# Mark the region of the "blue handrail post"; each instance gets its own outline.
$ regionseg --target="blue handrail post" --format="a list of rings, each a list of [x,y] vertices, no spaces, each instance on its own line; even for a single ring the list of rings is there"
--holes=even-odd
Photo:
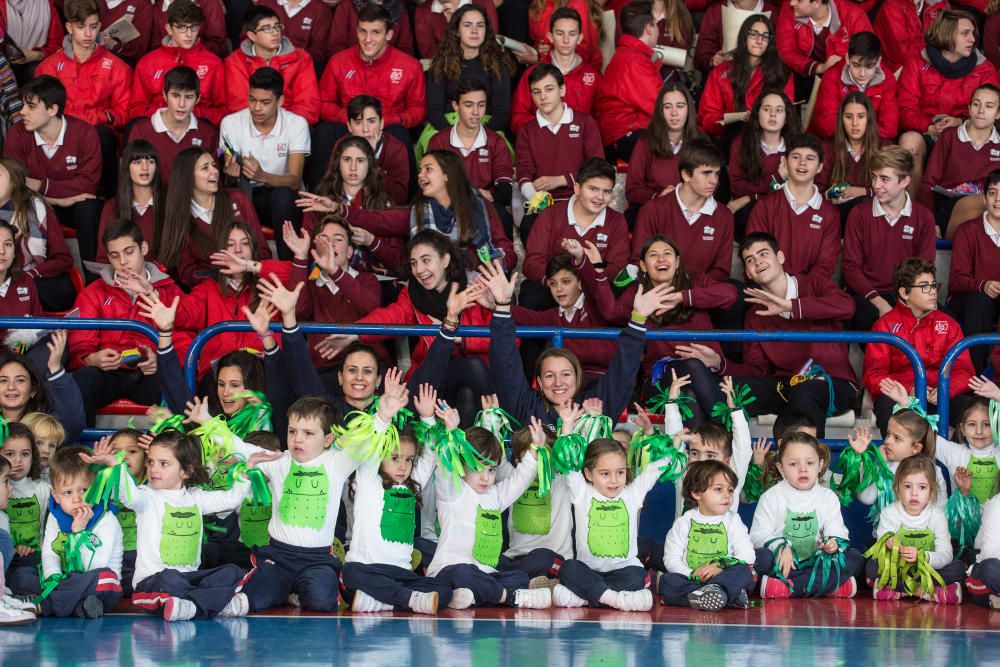
[[[556,348],[562,348],[564,345],[562,330],[556,330],[553,334],[551,340],[551,347]]]
[[[976,335],[962,339],[948,350],[940,366],[938,385],[938,394],[939,398],[938,411],[941,427],[946,430],[949,423],[949,401],[941,398],[950,396],[950,376],[954,362],[961,353],[972,347],[980,345],[1000,345],[1000,334],[990,333]]]

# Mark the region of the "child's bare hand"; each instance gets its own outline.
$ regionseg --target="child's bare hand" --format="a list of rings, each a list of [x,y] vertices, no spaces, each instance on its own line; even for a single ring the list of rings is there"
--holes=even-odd
[[[762,468],[764,466],[767,454],[770,450],[770,441],[766,438],[759,438],[754,441],[752,448],[752,463],[757,466]]]
[[[440,401],[435,410],[435,415],[444,422],[445,427],[448,431],[458,429],[460,422],[460,415],[456,408],[449,406],[445,401]]]
[[[593,416],[600,416],[603,412],[603,401],[598,398],[590,398],[583,401],[583,409],[586,414]]]
[[[283,456],[283,452],[254,452],[247,460],[247,469],[254,469],[263,463],[274,461],[279,459]]]
[[[794,562],[794,555],[790,547],[786,546],[781,549],[778,556],[779,568],[783,576],[787,578],[792,570],[796,569]]]
[[[18,545],[15,549],[16,555],[22,557],[26,557],[31,555],[35,553],[36,549],[23,545]]]
[[[73,518],[71,526],[71,532],[76,533],[85,530],[89,522],[93,516],[93,509],[88,505],[84,505],[73,511]]]
[[[703,583],[710,580],[722,572],[722,569],[715,563],[709,563],[704,565],[703,565],[694,570],[693,575],[697,577],[699,582]]]
[[[678,377],[674,368],[671,368],[671,383],[668,396],[671,401],[676,399],[680,396],[682,388],[690,384],[691,384],[690,375],[685,375]]]
[[[725,376],[720,383],[719,386],[726,398],[728,407],[731,408],[735,408],[734,399],[735,391],[733,381],[731,376]]]
[[[899,405],[904,407],[909,405],[910,396],[905,386],[892,378],[886,377],[879,381],[879,389],[882,394]]]
[[[426,383],[419,385],[418,394],[413,400],[415,408],[419,417],[423,419],[433,418],[435,414],[435,410],[437,403],[437,392],[433,385]]]
[[[111,436],[104,436],[94,444],[91,453],[81,453],[80,456],[83,461],[92,465],[97,465],[112,466],[117,465],[117,460],[111,445]]]
[[[485,394],[481,396],[481,402],[482,410],[495,409],[501,408],[497,394]]]
[[[962,495],[967,496],[971,493],[971,489],[973,477],[970,471],[964,467],[958,467],[955,472],[954,475],[956,486]]]
[[[192,400],[186,403],[186,408],[184,413],[187,418],[184,422],[200,425],[210,421],[212,417],[209,411],[207,396],[206,398],[195,396]]]
[[[530,421],[529,428],[532,440],[532,445],[536,447],[541,447],[547,444],[546,431],[545,427],[537,417],[532,416]]]
[[[570,402],[568,405],[556,409],[561,421],[561,431],[560,435],[567,435],[572,434],[576,423],[583,414],[584,410],[580,404]]]
[[[909,546],[911,547],[901,547],[899,551],[900,555],[904,561],[911,563],[916,563],[918,556],[918,549],[915,547]]]
[[[995,383],[984,376],[977,376],[969,379],[969,387],[976,395],[995,400],[1000,400],[1000,387]]]
[[[646,435],[651,435],[655,432],[648,412],[640,403],[633,403],[636,410],[636,416],[632,418],[632,422],[642,429],[643,433]]]
[[[144,433],[136,440],[139,447],[148,452],[149,447],[152,443],[155,437],[150,433]]]
[[[144,415],[154,424],[164,420],[172,416],[172,412],[164,406],[155,405],[149,407]]]
[[[853,432],[848,435],[848,441],[852,449],[859,454],[863,454],[868,448],[872,440],[871,432],[866,426],[858,426]]]
[[[402,383],[403,373],[397,368],[391,368],[386,372],[384,382],[384,392],[379,401],[379,418],[386,422],[391,422],[396,415],[409,401],[409,393],[407,387]]]
[[[839,546],[836,540],[830,537],[823,545],[822,550],[829,554],[834,554],[839,550]]]

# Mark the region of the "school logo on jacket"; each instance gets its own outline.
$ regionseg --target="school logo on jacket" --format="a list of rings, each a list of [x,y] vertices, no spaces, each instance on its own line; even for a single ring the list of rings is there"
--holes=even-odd
[[[934,326],[935,333],[942,335],[947,333],[949,330],[949,322],[946,320],[939,320],[935,322],[935,328]]]
[[[305,17],[303,20],[302,25],[302,29],[305,30],[310,30],[312,25],[312,19],[309,17]]]
[[[596,240],[598,244],[603,243],[607,243],[608,239],[608,235],[603,233],[597,233],[596,236]]]
[[[569,126],[569,131],[568,138],[579,138],[580,134],[580,126],[577,124],[572,124],[572,122]]]
[[[153,80],[157,80],[163,77],[164,70],[160,69],[158,69],[154,71],[153,76]],[[200,73],[199,76],[201,76]]]
[[[989,156],[991,161],[1000,161],[1000,149],[990,149]]]
[[[913,240],[914,227],[908,225],[904,225],[902,229],[902,238],[905,240]]]
[[[192,139],[192,146],[201,146],[203,142],[200,138],[196,137],[195,137],[193,138]]]
[[[403,70],[400,68],[392,68],[390,74],[390,78],[391,82],[395,84],[401,82],[403,75]]]
[[[77,167],[77,157],[74,155],[69,155],[65,157],[66,167],[67,170],[75,170]]]
[[[132,5],[128,5],[126,8],[125,13],[129,16],[131,21],[136,11],[136,7]]]
[[[111,58],[104,58],[102,61],[101,65],[101,69],[103,69],[110,70],[112,66],[113,62],[112,62]]]
[[[345,79],[351,79],[355,76],[356,72],[356,70],[352,69],[348,71],[347,71],[345,75],[344,76]]]
[[[714,234],[716,230],[711,226],[707,225],[703,227],[703,241],[714,241]]]
[[[585,86],[593,86],[595,82],[596,78],[593,72],[588,72],[583,75],[582,81]]]
[[[823,219],[822,215],[814,214],[811,219],[810,228],[815,229],[820,229],[822,225]]]
[[[898,334],[902,331],[903,327],[902,323],[896,323],[891,326],[890,333],[894,334]]]
[[[277,154],[279,157],[283,157],[287,156],[288,149],[287,148],[287,143],[278,143],[276,147]]]
[[[490,160],[489,155],[489,148],[479,148],[478,151],[478,159],[479,163],[489,163]]]
[[[196,73],[199,79],[204,79],[208,72],[208,65],[199,65],[196,69]]]

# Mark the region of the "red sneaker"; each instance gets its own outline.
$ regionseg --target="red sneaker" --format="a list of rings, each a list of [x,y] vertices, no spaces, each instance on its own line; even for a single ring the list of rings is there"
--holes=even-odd
[[[899,601],[902,597],[902,592],[893,589],[889,587],[881,587],[875,586],[873,589],[873,599],[880,601]]]
[[[852,577],[845,581],[842,585],[831,594],[831,597],[842,598],[852,598],[856,595],[858,588],[856,578]]]
[[[962,604],[962,588],[960,583],[956,582],[943,587],[939,586],[935,587],[933,599],[937,604],[952,605]]]
[[[787,599],[791,597],[791,590],[787,584],[774,577],[765,575],[761,577],[760,594],[761,598],[766,599]]]

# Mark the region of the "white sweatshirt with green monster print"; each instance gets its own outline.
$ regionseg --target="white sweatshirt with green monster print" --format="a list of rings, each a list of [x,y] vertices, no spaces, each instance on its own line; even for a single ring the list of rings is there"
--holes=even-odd
[[[822,540],[833,538],[850,539],[841,511],[841,504],[833,491],[817,483],[809,490],[799,490],[790,485],[785,479],[763,493],[758,503],[750,531],[751,540],[755,549],[763,548],[776,538],[783,538],[790,543],[799,559],[804,559],[812,555]]]
[[[1000,489],[997,482],[1000,469],[1000,448],[995,443],[983,449],[975,449],[968,445],[952,442],[938,435],[936,442],[936,458],[942,462],[949,471],[949,476],[954,480],[955,471],[962,466],[973,475],[971,494],[981,503],[985,503],[997,494]],[[958,492],[953,484],[953,493]],[[939,496],[944,494],[943,487]]]
[[[50,484],[42,479],[34,480],[26,477],[20,480],[11,480],[12,487],[8,503],[7,512],[11,537],[15,546],[29,546],[40,552],[44,528],[48,511]]]
[[[881,511],[877,535],[878,539],[888,532],[898,536],[903,530],[902,541],[933,543],[933,550],[926,549],[928,561],[932,568],[939,569],[953,561],[953,551],[951,543],[951,536],[946,515],[938,506],[929,503],[917,516],[908,515],[900,501],[896,501]]]
[[[663,560],[668,572],[689,576],[696,568],[709,563],[717,562],[718,558],[733,557],[750,564],[755,563],[755,552],[747,528],[737,513],[727,512],[721,515],[709,516],[703,514],[696,508],[686,512],[674,522],[665,539]]]
[[[87,571],[103,569],[110,569],[120,577],[123,557],[123,538],[122,529],[115,514],[106,510],[91,530],[91,544],[94,550],[82,549],[81,555],[83,565]],[[43,578],[47,578],[55,574],[64,573],[65,541],[69,536],[61,531],[56,517],[50,513],[47,522],[41,557]]]

